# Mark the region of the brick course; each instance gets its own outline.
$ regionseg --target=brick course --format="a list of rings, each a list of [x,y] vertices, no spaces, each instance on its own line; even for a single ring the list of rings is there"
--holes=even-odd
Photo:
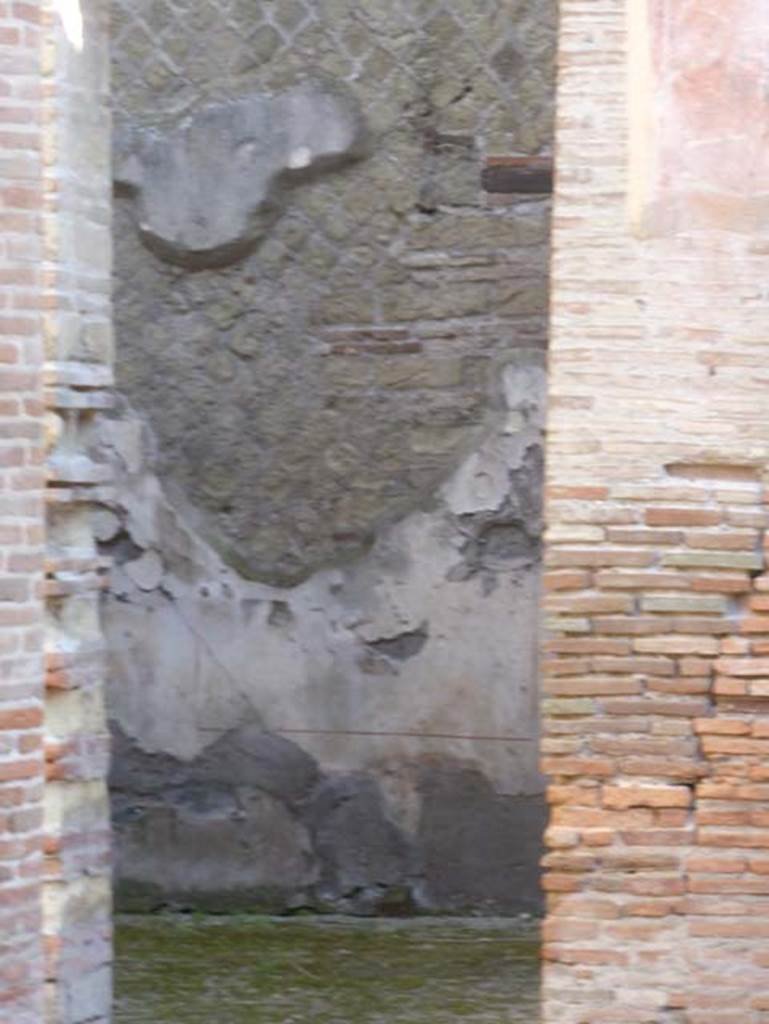
[[[0,132],[0,335],[0,680],[0,1024],[76,1024],[109,1018],[109,907],[105,735],[98,714],[102,677],[86,659],[100,638],[96,602],[102,562],[94,559],[87,514],[92,481],[84,451],[93,408],[101,408],[109,370],[77,349],[78,336],[109,321],[109,263],[82,241],[91,221],[108,237],[109,188],[107,146],[104,12],[97,3],[84,5],[86,33],[84,51],[50,4],[0,4],[0,123],[15,126]],[[92,132],[81,120],[87,106]]]

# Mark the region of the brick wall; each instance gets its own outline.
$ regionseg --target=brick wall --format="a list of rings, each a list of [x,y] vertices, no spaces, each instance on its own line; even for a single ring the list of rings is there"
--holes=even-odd
[[[105,19],[97,3],[86,8],[84,25],[41,4],[0,5],[0,203],[0,491],[0,621],[3,627],[0,642],[0,933],[0,1018],[3,1024],[72,1024],[107,1020],[109,1009],[109,883],[107,869],[106,744],[100,708],[101,677],[96,657],[100,633],[96,600],[103,566],[94,553],[88,518],[90,506],[105,495],[98,489],[104,472],[88,459],[88,434],[95,411],[107,404],[104,388],[109,384],[109,179]],[[48,514],[43,498],[47,480]]]
[[[767,150],[758,137],[767,114],[764,64],[769,18],[759,5],[649,0],[564,0],[562,6],[558,132],[559,169],[554,227],[552,340],[548,456],[544,769],[551,777],[545,884],[550,912],[545,927],[544,1021],[550,1024],[758,1024],[769,1019],[769,959],[765,951],[769,866],[769,747],[769,583],[765,551],[769,430],[763,411],[767,382],[764,202],[759,184]]]
[[[40,940],[40,895],[42,852],[42,619],[43,519],[42,342],[38,302],[40,287],[40,100],[38,54],[40,30],[34,5],[4,4],[0,8],[0,282],[0,592],[0,846],[0,1020],[5,1024],[38,1024],[41,1018],[43,961]]]

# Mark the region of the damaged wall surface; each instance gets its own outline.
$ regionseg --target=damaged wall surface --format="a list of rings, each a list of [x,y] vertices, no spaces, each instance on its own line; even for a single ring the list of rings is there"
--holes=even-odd
[[[516,911],[535,908],[542,807],[536,748],[536,663],[552,56],[555,4],[436,2],[394,4],[221,1],[205,5],[115,0],[113,66],[116,113],[116,314],[120,411],[102,423],[101,448],[118,478],[118,501],[94,521],[103,549],[118,562],[105,610],[112,657],[110,708],[116,741],[113,780],[120,899],[138,905],[310,907],[368,912],[391,909]]]

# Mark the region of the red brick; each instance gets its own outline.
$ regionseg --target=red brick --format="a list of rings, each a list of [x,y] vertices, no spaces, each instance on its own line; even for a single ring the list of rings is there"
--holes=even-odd
[[[714,874],[741,874],[747,869],[747,863],[745,859],[740,857],[718,857],[699,853],[691,855],[686,864],[687,871],[691,873]]]
[[[702,776],[708,770],[705,766],[697,761],[680,758],[673,758],[636,757],[627,759],[623,766],[624,774],[645,776],[676,780],[694,780]]]
[[[668,618],[669,627],[674,632],[697,634],[705,634],[713,636],[720,636],[729,632],[733,628],[732,623],[725,619],[716,619],[699,615],[693,616],[677,616]]]
[[[39,727],[42,723],[43,717],[41,706],[5,710],[0,710],[0,730],[19,730]]]
[[[659,619],[646,617],[614,616],[610,617],[596,617],[592,619],[593,630],[597,633],[613,636],[633,636],[654,634],[665,628],[665,622]]]
[[[636,807],[620,810],[601,808],[572,808],[564,806],[555,808],[551,814],[551,822],[556,825],[568,828],[580,829],[585,828],[609,828],[618,829],[635,826],[640,827],[652,824],[652,815],[649,807]]]
[[[701,920],[695,919],[690,922],[688,928],[690,936],[696,938],[769,938],[769,922],[749,921],[741,921],[730,919]]]
[[[743,735],[749,735],[751,732],[751,724],[748,720],[742,719],[714,718],[704,718],[695,720],[695,731],[699,734],[726,735],[736,736]]]
[[[700,695],[709,693],[711,688],[711,681],[709,677],[692,677],[674,677],[670,678],[658,677],[650,677],[646,684],[646,690],[652,693],[679,695]]]
[[[726,550],[754,550],[758,534],[754,531],[738,531],[724,532],[720,531],[711,533],[700,531],[687,531],[686,536],[686,542],[689,547],[703,549]]]
[[[581,757],[565,758],[552,757],[542,759],[542,771],[546,774],[554,776],[575,776],[599,778],[611,775],[615,772],[615,762],[609,759]]]
[[[630,878],[627,883],[627,891],[639,895],[651,897],[659,897],[682,896],[686,891],[686,883],[683,877],[656,877],[652,875]],[[668,858],[665,863],[678,866],[678,861],[672,861]],[[655,865],[647,859],[644,866],[651,867]]]
[[[608,488],[590,485],[584,486],[574,486],[552,485],[546,488],[546,497],[549,499],[565,499],[595,501],[602,501],[608,499]]]
[[[552,571],[543,574],[543,584],[546,591],[578,590],[590,588],[592,580],[592,574],[585,572],[572,572]]]
[[[742,655],[750,653],[751,647],[750,641],[743,637],[735,637],[731,636],[722,640],[720,644],[720,653],[727,655]]]
[[[683,531],[675,531],[656,529],[640,529],[616,527],[609,529],[607,538],[609,542],[624,545],[647,544],[665,547],[677,546],[684,543],[685,535]]]
[[[579,614],[630,613],[633,609],[634,601],[632,597],[619,594],[583,594],[572,596],[563,596],[559,594],[546,598],[544,604],[545,610],[551,613]]]
[[[689,807],[692,802],[692,793],[688,787],[680,786],[659,786],[628,785],[624,786],[607,786],[603,788],[603,806],[617,808],[640,807]]]
[[[636,699],[629,699],[607,700],[603,702],[603,708],[608,715],[655,715],[694,718],[702,717],[709,708],[708,702],[703,699],[693,698],[689,700],[663,699],[646,698]]]
[[[714,669],[724,675],[737,678],[748,677],[769,677],[769,658],[745,658],[723,657],[716,660]]]
[[[748,690],[747,683],[741,679],[737,679],[725,676],[717,676],[714,681],[713,686],[713,693],[718,696],[726,697],[731,696],[742,696],[747,694]]]
[[[691,738],[621,734],[616,736],[608,735],[591,738],[589,744],[592,753],[620,758],[625,758],[636,754],[641,755],[683,757],[692,757],[696,750]]]
[[[545,892],[574,892],[579,890],[580,886],[579,878],[569,874],[559,874],[554,872],[550,872],[543,877],[541,882],[542,888]]]
[[[603,696],[636,695],[642,693],[643,685],[640,681],[631,678],[615,677],[588,676],[583,678],[578,678],[571,677],[545,680],[542,685],[543,693],[552,696]]]
[[[769,832],[758,830],[745,830],[731,829],[726,831],[710,828],[704,828],[700,830],[698,842],[702,846],[712,846],[732,848],[769,848]]]
[[[713,661],[709,659],[692,656],[682,656],[679,662],[679,669],[682,676],[705,676],[711,673],[713,666]]]
[[[769,740],[754,739],[737,736],[712,736],[704,735],[701,742],[703,751],[707,754],[745,754],[766,757],[769,753]]]
[[[547,787],[547,799],[551,804],[567,803],[578,806],[597,806],[600,801],[600,791],[598,787],[553,785]]]
[[[623,915],[627,917],[657,918],[666,917],[676,914],[681,914],[683,910],[683,901],[678,899],[654,898],[645,900],[635,899],[627,900],[623,906]]]
[[[551,546],[546,554],[545,563],[549,568],[576,567],[638,567],[642,568],[650,566],[656,561],[655,552],[635,549],[624,549],[608,547],[586,548],[563,548]]]
[[[634,656],[622,657],[596,656],[592,660],[592,666],[595,671],[608,674],[631,674],[668,676],[674,674],[675,664],[671,659],[666,657],[638,657]]]
[[[739,631],[744,634],[749,633],[769,633],[769,615],[764,616],[749,616],[742,619],[739,624]]]
[[[590,636],[575,638],[559,638],[548,641],[545,646],[546,652],[557,654],[587,654],[620,655],[631,654],[631,647],[629,642],[624,640]]]
[[[637,590],[688,589],[692,583],[690,577],[682,573],[668,572],[659,570],[647,573],[616,570],[607,570],[596,573],[596,585],[602,589]]]
[[[658,507],[647,509],[645,516],[646,525],[657,527],[678,526],[716,526],[722,521],[722,514],[719,510],[673,507]]]
[[[33,778],[40,774],[40,762],[36,760],[21,759],[16,761],[4,762],[0,762],[0,782],[30,778]]]
[[[731,575],[723,573],[716,576],[704,575],[690,577],[691,589],[695,592],[729,594],[750,592],[751,588],[751,581],[749,575]]]
[[[589,920],[577,919],[560,920],[553,918],[545,922],[542,928],[542,937],[545,942],[559,941],[590,940],[598,937],[600,927],[594,922]]]
[[[639,653],[674,655],[715,655],[719,653],[719,644],[717,638],[710,636],[678,634],[674,635],[650,636],[638,638],[633,641],[634,650]]]

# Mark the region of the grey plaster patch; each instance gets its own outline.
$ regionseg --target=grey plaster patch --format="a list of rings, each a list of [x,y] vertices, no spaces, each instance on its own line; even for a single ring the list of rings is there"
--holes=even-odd
[[[501,571],[512,566],[532,565],[540,559],[542,531],[542,500],[543,452],[541,444],[533,444],[526,449],[520,465],[509,469],[509,485],[498,507],[461,515],[458,522],[466,540],[462,548],[464,563],[468,573]]]
[[[278,628],[289,628],[294,623],[295,618],[287,601],[277,600],[271,602],[271,606],[267,621],[269,624]]]
[[[430,510],[414,513],[379,535],[369,555],[354,564],[319,573],[295,588],[279,588],[244,580],[198,535],[163,491],[147,456],[122,457],[124,443],[132,450],[130,419],[103,421],[105,447],[115,460],[121,531],[101,548],[130,564],[147,551],[162,551],[165,572],[159,589],[147,590],[117,567],[104,611],[111,658],[109,704],[117,731],[113,782],[119,854],[119,899],[144,907],[166,903],[228,909],[242,905],[285,910],[302,906],[366,913],[467,906],[468,892],[496,907],[505,886],[489,875],[487,900],[462,880],[470,869],[459,865],[446,882],[439,877],[438,837],[449,835],[450,784],[426,786],[423,765],[459,780],[452,812],[458,825],[466,818],[469,787],[452,765],[479,772],[486,817],[467,827],[491,830],[506,842],[521,841],[505,823],[543,785],[536,769],[536,558],[512,556],[499,537],[528,508],[524,491],[535,490],[541,437],[537,402],[527,387],[516,398],[509,387],[509,408],[522,416],[518,431],[509,435],[504,417],[443,487]],[[309,842],[310,867],[294,870],[284,885],[269,852],[250,877],[239,854],[223,874],[229,889],[214,888],[215,872],[189,875],[175,866],[175,843],[183,841],[205,858],[209,847],[225,858],[221,847],[207,839],[215,828],[257,857],[266,829],[274,827],[283,853],[290,839],[299,865]],[[529,907],[537,871],[533,866],[501,907]],[[463,581],[446,580],[452,565],[473,563]],[[473,538],[492,531],[491,552],[482,553]],[[265,815],[266,826],[244,822],[241,814]],[[427,815],[427,795],[442,809]],[[469,839],[461,863],[473,863]],[[530,529],[535,536],[538,520],[531,508]],[[513,863],[519,847],[511,844],[507,854]]]
[[[335,168],[362,154],[365,135],[362,114],[350,92],[338,85],[307,83],[278,95],[258,94],[208,105],[169,130],[136,129],[118,134],[114,175],[116,184],[135,193],[136,225],[145,243],[164,259],[194,269],[224,266],[237,260],[254,247],[280,213],[282,191],[311,177]]]

